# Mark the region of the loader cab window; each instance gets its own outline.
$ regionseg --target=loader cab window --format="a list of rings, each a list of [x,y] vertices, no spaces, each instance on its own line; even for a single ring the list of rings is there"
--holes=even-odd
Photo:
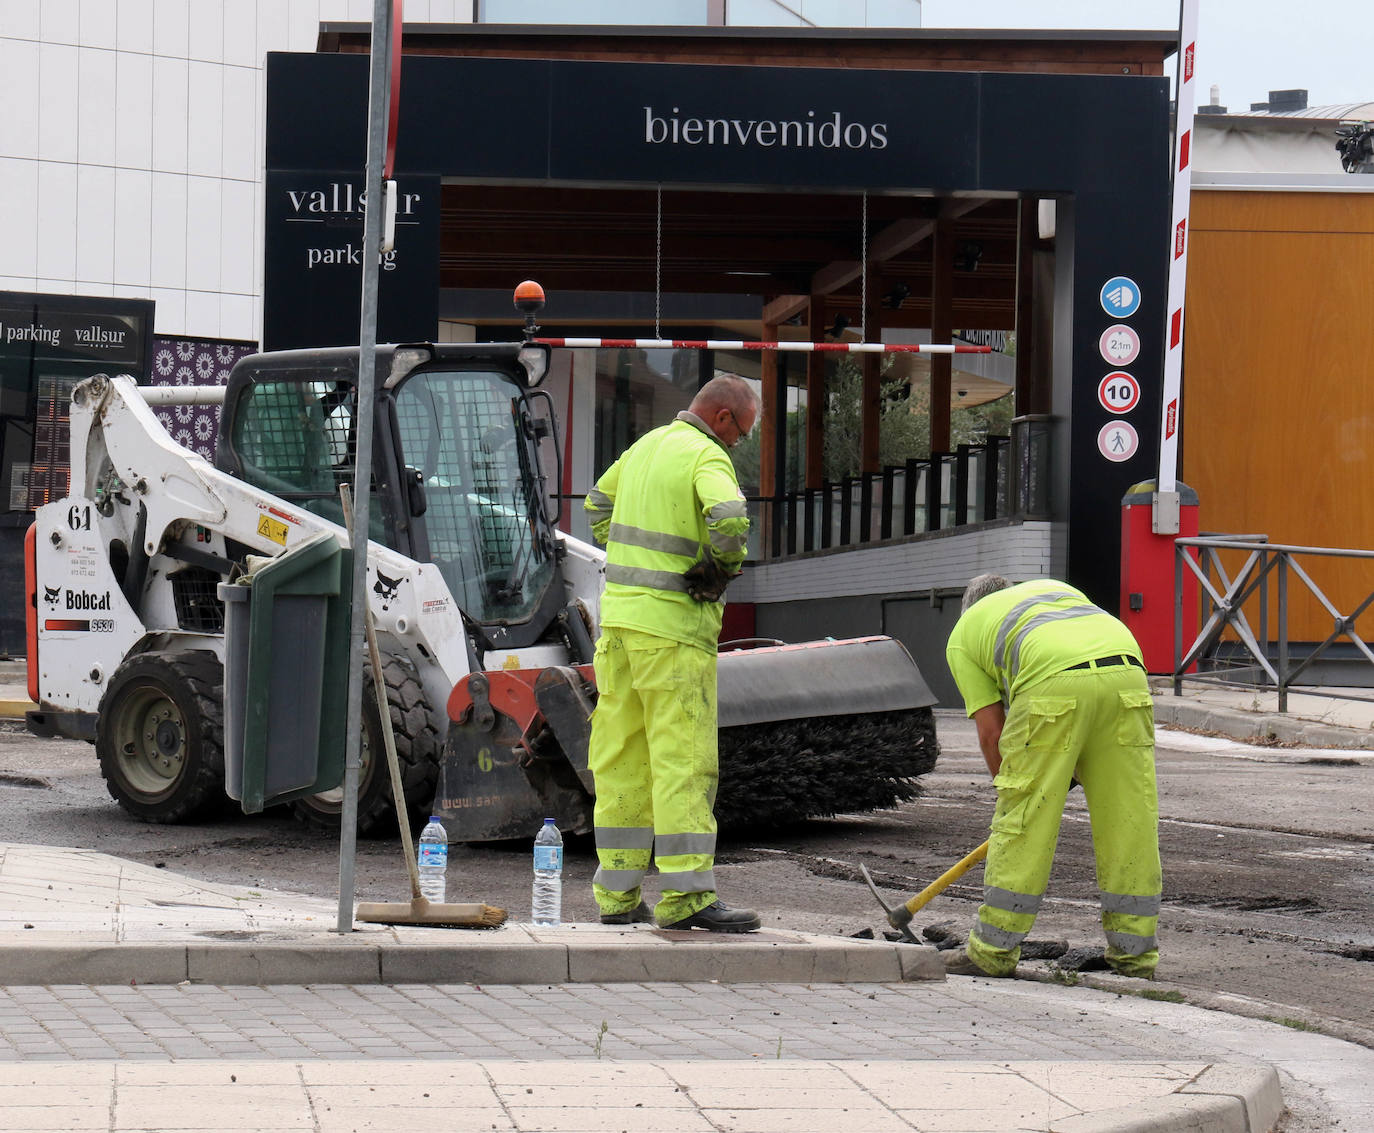
[[[432,558],[464,612],[479,622],[522,621],[533,615],[553,577],[552,541],[540,507],[543,492],[535,446],[526,427],[529,411],[511,376],[501,372],[444,369],[416,371],[397,388],[395,403],[404,464],[418,470],[425,487],[427,509],[423,517]]]
[[[243,478],[258,487],[293,502],[332,522],[344,524],[338,486],[353,482],[355,387],[351,374],[328,380],[259,380],[247,389],[235,415],[231,442],[241,464]],[[385,543],[381,500],[377,494],[374,474],[369,538]]]

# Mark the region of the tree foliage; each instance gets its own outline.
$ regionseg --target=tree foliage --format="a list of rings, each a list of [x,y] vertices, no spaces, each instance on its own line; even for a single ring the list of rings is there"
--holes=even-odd
[[[823,468],[828,483],[859,475],[862,425],[862,365],[856,357],[848,354],[837,358],[826,382],[826,414]],[[930,453],[930,395],[928,381],[909,385],[905,379],[884,377],[879,384],[879,467],[903,465],[907,459],[927,459]],[[1009,394],[994,401],[967,408],[951,409],[951,446],[982,443],[989,435],[1007,435],[1013,413],[1013,397]],[[800,487],[804,479],[806,420],[806,405],[788,413],[786,443],[787,487]],[[756,487],[759,481],[759,435],[758,431],[731,451],[742,486]],[[894,361],[890,355],[883,360],[885,373]]]

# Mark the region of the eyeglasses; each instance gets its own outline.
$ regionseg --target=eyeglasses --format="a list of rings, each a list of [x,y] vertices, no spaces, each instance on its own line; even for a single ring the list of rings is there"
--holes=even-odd
[[[749,435],[749,431],[742,428],[736,416],[732,410],[726,407],[726,411],[729,415],[736,429],[740,439],[744,439]]]

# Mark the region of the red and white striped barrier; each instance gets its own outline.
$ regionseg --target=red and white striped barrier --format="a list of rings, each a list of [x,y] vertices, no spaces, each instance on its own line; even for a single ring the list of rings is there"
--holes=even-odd
[[[738,340],[676,340],[588,338],[534,338],[534,342],[554,347],[576,348],[643,349],[700,349],[725,351],[736,350],[774,350],[789,352],[969,354],[985,354],[993,352],[991,346],[960,343],[944,344],[910,344],[746,341]]]
[[[1181,390],[1191,174],[1191,145],[1196,103],[1195,69],[1198,14],[1198,0],[1181,0],[1179,59],[1176,95],[1175,146],[1172,195],[1173,199],[1165,336],[1166,347],[1161,402],[1161,433],[1157,490],[1163,494],[1177,491],[1178,435],[1181,424]]]

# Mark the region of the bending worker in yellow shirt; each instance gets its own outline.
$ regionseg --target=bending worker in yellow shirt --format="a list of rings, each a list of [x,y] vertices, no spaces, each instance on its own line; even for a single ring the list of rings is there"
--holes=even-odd
[[[750,520],[728,451],[753,429],[760,407],[748,382],[729,374],[708,381],[677,419],[640,437],[602,476],[584,502],[595,540],[606,545],[606,580],[600,608],[601,633],[593,659],[599,698],[592,717],[589,762],[596,786],[594,821],[599,867],[592,884],[603,924],[655,920],[662,927],[745,933],[761,927],[754,911],[727,907],[717,899],[713,869],[717,827],[713,811],[718,781],[716,660],[726,585],[742,569]],[[652,851],[663,892],[652,914],[640,893]]]
[[[1011,976],[1042,901],[1053,860],[1066,796],[1074,779],[1082,784],[1090,816],[1108,964],[1120,974],[1150,978],[1159,962],[1156,935],[1162,884],[1159,851],[1152,701],[1138,645],[1126,626],[1065,583],[1042,579],[1014,585],[994,574],[971,579],[963,599],[963,612],[947,643],[947,660],[970,717],[975,721],[980,748],[998,791],[985,872],[984,901],[964,951],[946,955],[947,972]]]

